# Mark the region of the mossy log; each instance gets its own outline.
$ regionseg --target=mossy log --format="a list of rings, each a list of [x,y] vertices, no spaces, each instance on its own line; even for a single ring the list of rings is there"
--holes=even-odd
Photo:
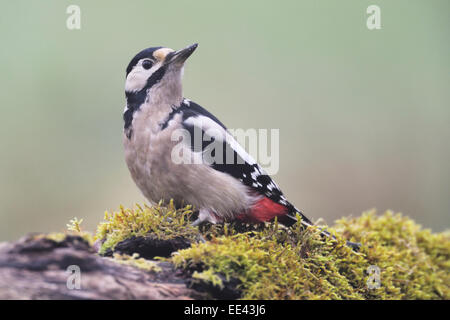
[[[300,222],[288,229],[275,222],[261,225],[224,224],[193,227],[191,223],[194,213],[190,207],[176,208],[171,205],[139,206],[129,209],[121,207],[119,211],[105,214],[105,220],[99,224],[95,235],[81,229],[81,220],[73,219],[66,233],[59,233],[30,235],[16,242],[0,244],[0,299],[369,299],[450,299],[450,231],[435,233],[423,228],[408,217],[388,211],[378,216],[375,211],[367,212],[356,218],[343,218],[327,230],[337,237],[322,237],[319,227],[302,228]],[[346,245],[347,240],[362,243],[361,249],[356,252]]]

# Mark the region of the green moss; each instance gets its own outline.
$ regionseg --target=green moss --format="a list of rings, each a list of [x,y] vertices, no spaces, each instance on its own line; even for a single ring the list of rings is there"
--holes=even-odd
[[[51,232],[53,233],[44,234],[40,234],[35,237],[35,239],[44,238],[46,238],[54,241],[60,243],[58,242],[62,242],[66,239],[67,233],[59,232]]]
[[[334,228],[329,229],[338,236],[336,240],[321,237],[318,228],[310,228],[304,231],[298,225],[293,229],[280,228],[275,224],[270,224],[261,231],[254,231],[243,233],[235,233],[232,228],[226,226],[208,230],[209,242],[192,244],[191,248],[179,251],[170,259],[176,266],[187,270],[204,270],[203,274],[197,271],[196,276],[211,282],[215,274],[224,276],[227,280],[234,278],[239,280],[244,299],[450,299],[450,264],[450,232],[433,234],[428,230],[424,230],[410,219],[401,215],[387,212],[378,218],[373,211],[365,213],[359,218],[339,220]],[[369,288],[368,281],[374,278],[374,274],[369,274],[370,268],[380,268],[380,286]],[[344,244],[346,240],[360,241],[363,245],[359,252],[354,252]]]
[[[74,232],[82,232],[81,227],[81,225],[83,221],[83,219],[79,219],[76,217],[75,217],[68,222],[70,223],[66,225],[68,230]]]
[[[192,212],[190,205],[180,209],[176,209],[171,201],[167,207],[160,204],[151,207],[146,205],[144,207],[137,205],[131,209],[125,209],[122,205],[118,212],[111,213],[105,212],[105,221],[100,223],[98,226],[95,239],[102,242],[99,253],[103,254],[110,249],[113,249],[121,241],[134,237],[146,236],[151,235],[161,240],[169,240],[177,238],[185,238],[194,240],[198,235],[198,229],[191,226],[188,220]]]
[[[155,272],[160,272],[162,269],[153,261],[147,260],[143,258],[139,258],[139,254],[134,254],[131,256],[127,255],[123,255],[115,253],[112,258],[117,262],[121,264],[129,265],[141,269],[148,271]]]
[[[100,254],[112,249],[121,241],[135,237],[151,237],[163,240],[182,238],[189,239],[192,244],[189,248],[175,252],[170,258],[165,259],[192,276],[193,282],[204,282],[219,289],[237,284],[236,292],[242,293],[241,298],[246,299],[450,299],[450,232],[434,233],[422,228],[409,218],[389,211],[378,217],[374,211],[363,213],[361,217],[340,219],[333,227],[327,229],[336,236],[335,240],[321,236],[319,227],[313,227],[303,230],[299,223],[288,229],[276,223],[254,226],[237,224],[207,225],[199,228],[191,226],[190,217],[192,211],[190,206],[176,210],[172,202],[167,206],[138,206],[128,209],[121,207],[119,211],[105,214],[105,221],[99,224],[95,239],[101,243]],[[154,263],[143,258],[114,255],[117,261],[157,272]],[[363,243],[361,249],[357,253],[346,245],[347,240]],[[79,220],[71,220],[70,232],[82,233]],[[206,242],[198,242],[200,234]],[[379,277],[371,271],[379,270]]]
[[[66,235],[74,235],[79,236],[85,240],[88,244],[92,246],[94,244],[95,240],[94,235],[91,233],[83,230],[81,226],[83,219],[79,219],[75,217],[74,218],[70,220],[69,224],[65,225],[67,226],[67,231],[63,234]]]
[[[365,244],[362,252],[365,256],[367,263],[378,266],[381,270],[381,288],[375,291],[371,291],[369,297],[380,298],[409,299],[450,299],[450,231],[434,234],[430,230],[424,229],[409,218],[389,211],[380,217],[376,217],[375,211],[363,213],[361,218],[351,219],[342,219],[337,222],[336,231],[341,232],[346,236],[353,237]]]
[[[215,270],[210,269],[205,270],[200,272],[196,271],[192,274],[192,278],[195,279],[211,284],[211,285],[219,287],[219,288],[223,288],[223,283],[219,276],[217,275]]]
[[[91,247],[94,243],[94,236],[89,232],[84,231],[81,227],[82,219],[73,218],[67,225],[67,230],[63,232],[53,232],[44,234],[40,234],[34,235],[34,239],[42,239],[44,238],[52,240],[59,243],[64,242],[68,236],[78,236],[85,240]]]

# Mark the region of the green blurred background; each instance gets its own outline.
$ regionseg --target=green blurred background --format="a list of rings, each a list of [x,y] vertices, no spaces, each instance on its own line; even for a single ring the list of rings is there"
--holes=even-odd
[[[145,201],[131,179],[123,159],[122,138],[125,68],[132,56],[145,47],[160,45],[178,49],[198,41],[199,47],[186,66],[184,86],[185,96],[205,106],[231,128],[280,128],[280,169],[275,178],[289,198],[314,219],[323,218],[331,225],[336,218],[348,215],[356,216],[366,209],[392,209],[413,217],[424,226],[439,231],[450,227],[450,147],[450,41],[450,1],[382,1],[378,0],[328,1],[66,1],[49,1],[3,1],[0,16],[0,102],[2,119],[0,129],[0,240],[13,239],[32,231],[61,231],[72,217],[84,218],[86,229],[93,230],[105,211]],[[371,3],[381,6],[382,30],[369,31],[366,26],[366,9]],[[68,30],[66,9],[72,3],[81,7],[81,30]]]

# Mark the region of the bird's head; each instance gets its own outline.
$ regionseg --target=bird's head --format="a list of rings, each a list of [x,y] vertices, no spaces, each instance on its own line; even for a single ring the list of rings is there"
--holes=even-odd
[[[126,70],[126,77],[125,90],[127,98],[134,96],[149,96],[154,99],[169,103],[175,103],[182,98],[182,79],[184,63],[189,56],[196,50],[198,44],[194,44],[183,49],[176,51],[169,48],[161,47],[154,47],[145,49],[138,53],[130,62]]]

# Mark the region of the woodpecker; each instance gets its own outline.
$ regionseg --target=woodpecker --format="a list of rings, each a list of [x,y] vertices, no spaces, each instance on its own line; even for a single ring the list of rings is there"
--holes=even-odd
[[[127,66],[125,88],[126,104],[123,115],[124,123],[124,132],[123,139],[126,163],[134,181],[145,197],[154,204],[162,200],[174,199],[175,205],[190,204],[199,210],[198,218],[193,224],[198,225],[204,222],[219,223],[237,220],[252,223],[271,221],[276,218],[280,223],[289,226],[297,222],[297,213],[301,218],[301,223],[305,226],[311,226],[312,222],[299,210],[287,200],[280,188],[247,152],[240,146],[221,121],[205,109],[196,103],[183,97],[182,80],[185,60],[194,52],[198,45],[194,44],[178,51],[163,47],[152,47],[143,50],[136,55]],[[222,155],[208,161],[204,156],[212,145],[222,149]],[[195,159],[187,162],[174,161],[175,148],[180,149],[184,159]],[[180,144],[180,139],[173,139],[179,132],[188,133],[192,136]],[[200,133],[200,143],[191,138]],[[218,154],[216,149],[211,154]]]

